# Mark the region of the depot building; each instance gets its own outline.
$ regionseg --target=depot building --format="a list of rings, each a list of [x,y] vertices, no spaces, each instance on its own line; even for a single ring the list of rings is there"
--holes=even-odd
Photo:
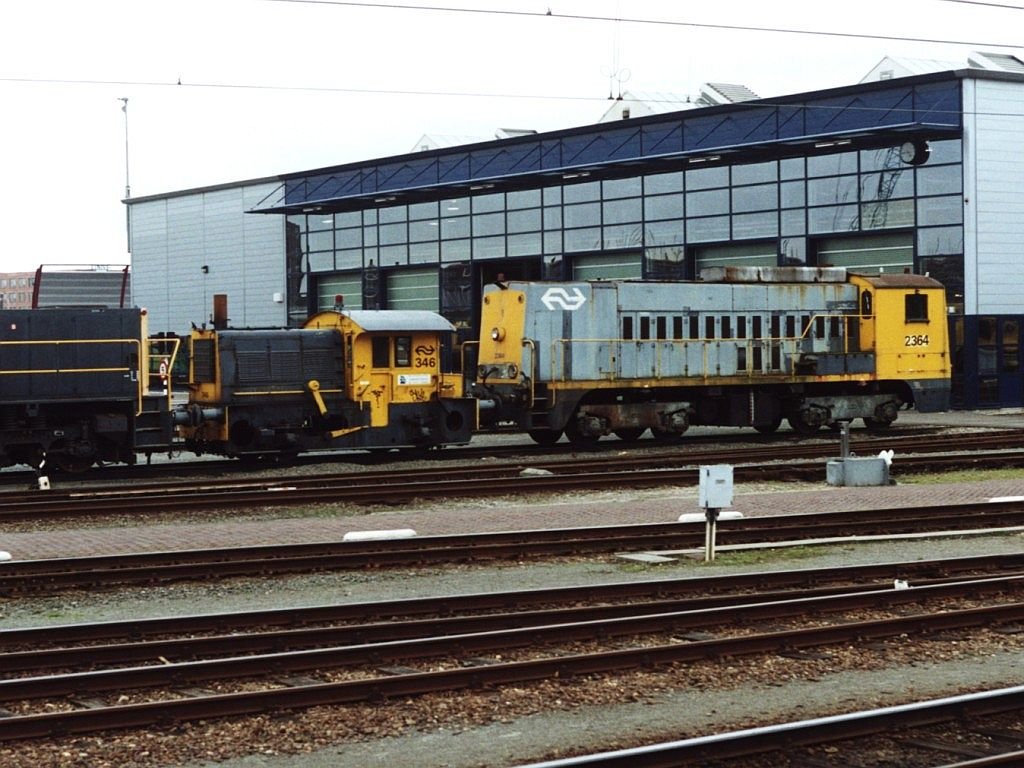
[[[1024,63],[1012,56],[974,53],[965,68],[915,74],[915,63],[886,58],[858,85],[762,100],[724,87],[675,111],[646,114],[640,99],[614,102],[603,122],[541,134],[521,130],[490,141],[429,148],[408,154],[129,200],[134,303],[149,308],[151,329],[181,332],[208,319],[213,293],[228,293],[233,326],[293,326],[344,297],[344,307],[437,310],[457,326],[463,339],[475,336],[483,285],[496,280],[694,279],[704,267],[728,265],[833,265],[862,271],[926,273],[945,283],[954,360],[954,404],[966,408],[1024,405],[1024,379],[1019,352],[1024,296]],[[179,290],[183,275],[191,290]]]

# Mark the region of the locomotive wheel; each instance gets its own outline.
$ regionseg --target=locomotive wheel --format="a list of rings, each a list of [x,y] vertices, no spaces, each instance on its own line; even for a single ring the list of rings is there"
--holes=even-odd
[[[73,474],[77,474],[86,472],[94,465],[91,459],[79,457],[54,457],[56,465],[64,471]]]
[[[810,436],[816,434],[820,429],[820,425],[816,424],[810,424],[798,415],[788,417],[787,420],[794,432],[803,436]]]
[[[261,466],[270,464],[276,462],[276,455],[269,453],[240,453],[235,456],[243,465],[251,467]]]
[[[651,430],[653,438],[659,443],[670,444],[678,443],[682,441],[683,435],[673,431],[652,427]]]
[[[781,416],[774,419],[772,422],[765,424],[754,425],[755,430],[762,434],[772,434],[776,432],[781,425],[782,420]]]
[[[566,425],[565,430],[565,434],[572,445],[582,448],[595,447],[601,437],[584,434],[580,432],[575,418],[572,418]]]
[[[871,417],[864,417],[863,421],[868,431],[872,433],[879,433],[886,432],[891,426],[893,422],[888,420],[878,419]]]
[[[646,428],[621,428],[619,429],[613,430],[613,434],[621,440],[627,442],[633,442],[638,440],[643,434]]]
[[[72,474],[84,473],[91,468],[95,460],[95,454],[83,455],[68,451],[69,446],[62,440],[54,443],[46,455],[47,461],[63,471]]]
[[[539,445],[547,447],[553,446],[562,437],[562,432],[557,430],[545,429],[534,429],[528,431],[528,435],[533,441]]]

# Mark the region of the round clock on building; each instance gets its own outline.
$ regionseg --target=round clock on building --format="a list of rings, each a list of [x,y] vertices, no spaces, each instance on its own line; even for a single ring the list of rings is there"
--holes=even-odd
[[[927,142],[922,140],[910,140],[903,143],[900,148],[900,157],[903,162],[912,165],[920,165],[927,161],[930,154],[930,148]]]

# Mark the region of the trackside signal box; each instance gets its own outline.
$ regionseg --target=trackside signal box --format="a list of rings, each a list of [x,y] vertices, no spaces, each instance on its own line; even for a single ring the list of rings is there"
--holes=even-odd
[[[708,465],[699,467],[699,506],[706,509],[720,509],[731,506],[733,502],[733,465]]]

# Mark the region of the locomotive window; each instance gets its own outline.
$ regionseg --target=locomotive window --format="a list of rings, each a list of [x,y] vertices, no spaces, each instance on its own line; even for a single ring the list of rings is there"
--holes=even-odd
[[[914,293],[905,295],[905,322],[928,322],[928,310],[927,295]]]
[[[663,340],[667,339],[667,318],[663,316],[656,317],[656,338],[659,340]]]
[[[395,360],[395,367],[407,367],[411,366],[411,355],[412,339],[408,336],[399,336],[394,338]]]
[[[650,317],[648,316],[641,316],[640,321],[640,339],[647,340],[651,338]]]
[[[385,368],[389,367],[389,337],[374,337],[371,339],[372,347],[372,368]]]
[[[673,334],[672,338],[676,340],[681,340],[683,337],[683,318],[680,316],[673,316]]]
[[[760,316],[754,316],[752,320],[753,324],[752,329],[752,338],[759,339],[763,338],[762,319]]]
[[[633,340],[633,318],[628,316],[623,318],[623,326],[622,335],[624,340]]]
[[[816,323],[815,335],[819,338],[824,339],[826,334],[826,318],[820,315],[816,317],[815,325]]]
[[[712,339],[716,338],[715,329],[715,318],[712,316],[707,316],[705,319],[705,339]]]
[[[811,328],[811,317],[804,314],[801,319],[800,331],[801,335],[806,335],[810,336],[814,334]]]
[[[863,291],[861,297],[861,315],[865,317],[870,317],[872,314],[872,295],[870,291]]]
[[[699,316],[695,314],[690,316],[690,327],[689,331],[690,339],[695,340],[700,339],[699,324]]]
[[[796,324],[794,316],[786,316],[785,321],[786,335],[789,339],[795,337],[796,333]]]
[[[728,316],[723,316],[721,323],[721,337],[724,339],[728,339],[732,338],[731,322],[731,318]]]
[[[193,377],[196,382],[214,382],[216,374],[215,363],[215,348],[213,339],[195,339],[192,343],[192,355]]]
[[[1016,372],[1020,369],[1019,354],[1019,322],[1016,320],[1004,319],[1002,323],[1002,370],[1005,372]]]
[[[737,316],[737,321],[736,338],[741,339],[746,339],[746,332],[747,320],[746,316]]]
[[[839,339],[841,335],[840,328],[841,330],[840,318],[836,317],[831,317],[829,320],[829,337],[835,339]]]

